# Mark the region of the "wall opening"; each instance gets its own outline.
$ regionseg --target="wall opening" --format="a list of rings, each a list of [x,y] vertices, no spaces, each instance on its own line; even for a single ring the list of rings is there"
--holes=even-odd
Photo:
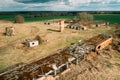
[[[98,49],[102,48],[100,47],[102,46],[98,46]]]

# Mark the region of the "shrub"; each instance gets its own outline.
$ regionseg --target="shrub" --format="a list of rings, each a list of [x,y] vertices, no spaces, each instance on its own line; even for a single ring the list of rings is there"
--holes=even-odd
[[[20,15],[17,15],[15,18],[15,23],[24,23],[24,17]]]

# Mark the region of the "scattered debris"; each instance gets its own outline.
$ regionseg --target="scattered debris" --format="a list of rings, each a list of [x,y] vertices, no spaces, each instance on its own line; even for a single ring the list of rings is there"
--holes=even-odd
[[[120,28],[117,28],[113,33],[114,41],[113,39],[112,47],[113,49],[118,51],[119,53],[120,51]]]

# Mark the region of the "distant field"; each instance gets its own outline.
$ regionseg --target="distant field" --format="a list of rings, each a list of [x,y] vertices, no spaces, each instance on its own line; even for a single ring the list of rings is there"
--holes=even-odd
[[[120,14],[94,14],[94,19],[97,20],[102,20],[109,21],[111,23],[120,23]]]
[[[109,21],[111,23],[120,23],[120,14],[94,14],[94,20],[102,20]],[[40,21],[44,20],[57,19],[65,19],[63,18],[72,19],[75,17],[73,16],[56,16],[52,17],[54,16],[42,17],[36,17],[38,16],[32,17],[28,17],[28,15],[24,14],[18,14],[24,16],[25,17],[25,21],[28,22]],[[14,21],[14,19],[17,14],[12,14],[14,15],[9,14],[5,15],[5,14],[1,15],[0,14],[0,19],[8,20],[13,21]]]
[[[40,21],[45,20],[58,19],[66,19],[64,18],[71,19],[75,17],[73,16],[55,16],[41,17],[28,17],[27,15],[21,14],[19,14],[25,17],[25,21],[28,22]],[[6,15],[0,15],[0,19],[8,20],[13,21],[14,21],[14,19],[16,15],[15,14],[11,15],[12,14],[8,14]]]

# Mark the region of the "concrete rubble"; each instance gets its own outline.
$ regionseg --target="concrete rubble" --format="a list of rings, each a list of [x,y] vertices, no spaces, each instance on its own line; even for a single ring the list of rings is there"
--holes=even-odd
[[[83,41],[82,41],[80,42],[79,42],[73,45],[68,48],[68,52],[71,56],[72,55],[77,58],[81,58],[85,55],[84,54],[91,52],[95,49],[95,46],[91,44],[88,44]]]

